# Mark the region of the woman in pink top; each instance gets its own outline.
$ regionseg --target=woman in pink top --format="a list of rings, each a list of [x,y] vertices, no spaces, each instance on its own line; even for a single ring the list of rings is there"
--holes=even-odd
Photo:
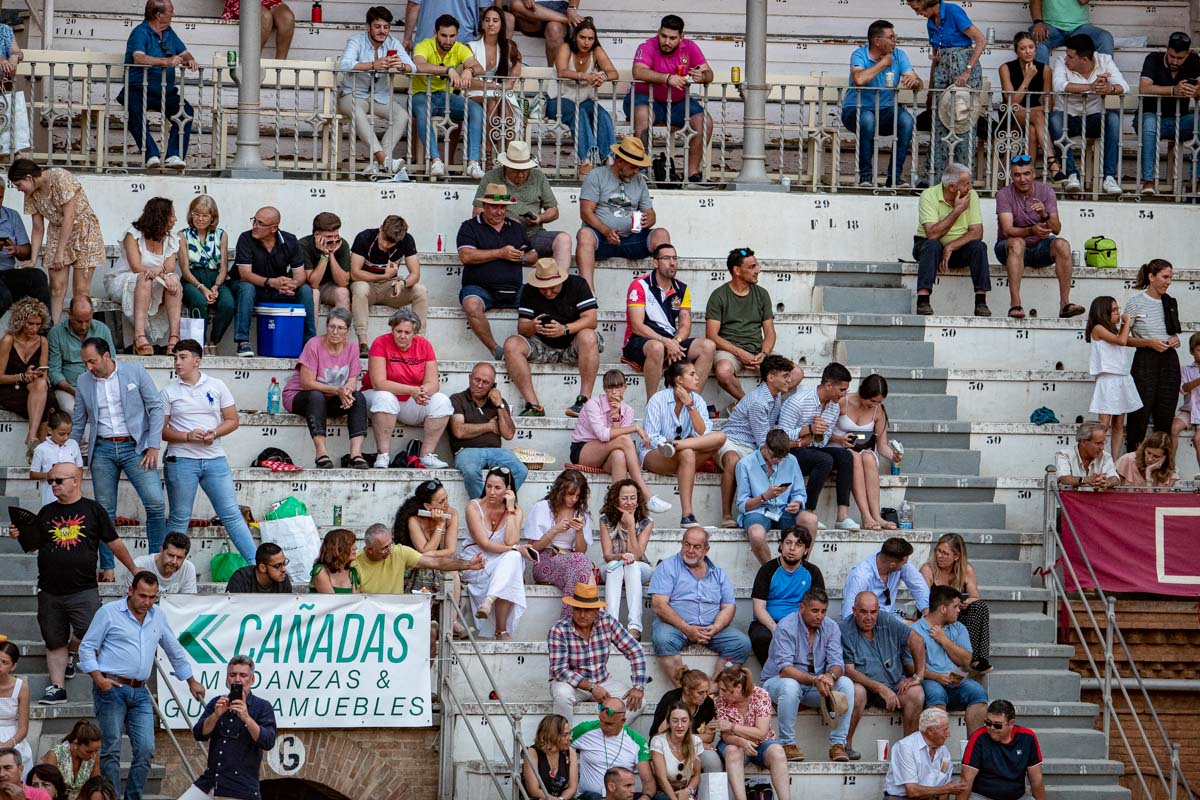
[[[744,763],[752,762],[769,770],[776,797],[785,800],[790,800],[790,782],[787,759],[782,745],[776,741],[769,721],[774,709],[767,689],[755,686],[750,671],[742,666],[728,666],[717,674],[715,681],[718,691],[716,706],[719,737],[717,751],[724,761],[732,796],[738,800],[746,800],[744,777]]]
[[[1178,476],[1175,467],[1174,453],[1170,436],[1164,432],[1153,432],[1146,437],[1135,452],[1123,454],[1116,462],[1115,466],[1123,486],[1169,488],[1177,482]]]
[[[390,444],[397,421],[405,425],[424,427],[420,451],[421,465],[429,469],[445,469],[448,465],[433,453],[443,435],[452,412],[452,403],[446,395],[438,391],[439,377],[436,353],[429,341],[418,335],[422,323],[415,311],[406,307],[393,312],[388,322],[391,333],[379,336],[371,345],[363,388],[370,414],[378,451],[374,467],[386,469],[390,463]]]
[[[635,432],[645,443],[649,440],[643,428],[635,423],[633,407],[623,401],[627,385],[624,373],[618,369],[611,369],[603,377],[604,394],[593,397],[584,404],[573,432],[570,453],[570,463],[601,469],[610,474],[614,483],[628,477],[635,482],[647,499],[647,508],[654,513],[665,513],[671,509],[671,504],[651,494],[644,481],[632,436]]]

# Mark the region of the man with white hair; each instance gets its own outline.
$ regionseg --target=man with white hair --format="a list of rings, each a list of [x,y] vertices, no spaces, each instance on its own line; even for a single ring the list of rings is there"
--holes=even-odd
[[[986,317],[992,316],[985,299],[991,288],[987,246],[983,241],[983,225],[978,195],[972,187],[971,168],[952,161],[945,166],[940,183],[923,191],[919,203],[919,224],[914,238],[913,257],[919,262],[916,313],[922,315],[933,314],[930,297],[937,275],[944,275],[949,267],[969,266],[975,290],[974,315]]]
[[[949,798],[965,789],[967,783],[953,778],[953,760],[945,744],[950,732],[949,716],[943,709],[930,708],[923,711],[919,718],[917,731],[897,741],[891,748],[889,767],[885,780],[884,800],[900,800],[904,798]]]
[[[1055,462],[1059,487],[1066,488],[1089,487],[1095,489],[1107,489],[1116,487],[1121,480],[1106,444],[1108,426],[1098,420],[1084,421],[1077,427],[1076,444],[1073,448],[1056,452]]]
[[[382,523],[377,523],[370,526],[364,534],[364,545],[357,560],[361,591],[365,594],[404,594],[405,569],[432,569],[444,571],[478,570],[485,566],[481,554],[470,561],[449,556],[437,556],[426,554],[406,546],[393,543],[391,529]]]

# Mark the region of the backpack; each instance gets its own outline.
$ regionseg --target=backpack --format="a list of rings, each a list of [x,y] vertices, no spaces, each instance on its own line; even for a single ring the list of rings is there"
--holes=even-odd
[[[1093,236],[1085,242],[1085,262],[1087,267],[1094,268],[1115,269],[1118,265],[1117,245],[1114,240],[1103,236]]]

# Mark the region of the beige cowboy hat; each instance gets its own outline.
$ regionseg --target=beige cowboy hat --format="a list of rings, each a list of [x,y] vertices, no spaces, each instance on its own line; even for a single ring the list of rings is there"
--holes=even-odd
[[[623,137],[619,143],[612,146],[612,154],[638,167],[651,167],[651,160],[646,153],[645,146],[639,137],[628,135]]]
[[[840,691],[832,691],[828,696],[823,699],[824,714],[832,725],[840,717],[849,712],[849,704],[845,696]]]
[[[567,280],[568,276],[567,268],[559,266],[553,258],[541,258],[536,262],[527,282],[531,286],[538,288],[550,288],[563,283]]]
[[[978,116],[979,110],[972,98],[972,94],[969,90],[955,87],[951,87],[942,92],[938,105],[938,117],[942,126],[956,134],[961,135],[968,132]]]
[[[508,205],[515,204],[516,200],[512,197],[506,185],[498,183],[490,183],[485,187],[485,191],[480,199],[482,203],[494,205]]]
[[[519,170],[528,170],[538,167],[537,161],[531,156],[529,144],[522,140],[514,140],[507,145],[506,152],[498,156],[497,162],[506,167]]]
[[[562,602],[570,606],[583,609],[600,609],[606,607],[606,603],[598,597],[598,585],[585,583],[576,583],[573,594],[562,598]]]

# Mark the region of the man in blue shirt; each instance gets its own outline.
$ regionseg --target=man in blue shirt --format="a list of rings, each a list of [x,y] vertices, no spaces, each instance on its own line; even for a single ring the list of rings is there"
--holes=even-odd
[[[133,29],[127,41],[125,57],[127,68],[127,88],[118,95],[117,102],[125,104],[128,114],[128,127],[138,147],[144,150],[147,167],[158,167],[161,162],[159,147],[147,128],[145,115],[148,110],[162,113],[164,125],[169,124],[166,167],[183,170],[192,128],[193,110],[191,105],[182,99],[175,83],[175,69],[180,66],[195,70],[197,65],[194,57],[171,28],[174,10],[171,0],[147,0],[143,22]]]
[[[904,583],[909,590],[918,611],[924,611],[929,605],[929,588],[919,571],[907,562],[913,551],[911,543],[899,537],[891,537],[885,541],[878,553],[864,560],[851,569],[844,584],[842,614],[843,619],[851,615],[852,605],[844,600],[857,597],[861,591],[872,591],[880,600],[880,609],[895,613],[900,582]]]
[[[735,612],[735,601],[732,584],[726,573],[707,557],[709,549],[708,535],[704,528],[695,525],[685,530],[680,553],[662,561],[654,571],[649,587],[655,619],[653,623],[653,644],[665,674],[673,676],[682,663],[680,652],[690,643],[702,644],[718,652],[720,668],[727,661],[738,667],[749,657],[750,643],[746,633],[731,627]]]
[[[228,661],[226,683],[231,692],[211,700],[193,727],[193,733],[197,741],[209,741],[207,769],[182,796],[179,800],[207,800],[214,797],[238,800],[257,800],[261,797],[259,778],[262,753],[273,748],[277,734],[276,720],[271,702],[251,694],[251,688],[255,682],[254,661],[246,656],[237,654]]]
[[[887,185],[905,184],[903,169],[907,158],[914,128],[914,119],[908,111],[896,105],[895,88],[919,90],[923,84],[904,51],[897,47],[897,38],[892,24],[884,20],[877,20],[868,27],[867,44],[856,49],[851,56],[850,86],[846,91],[842,107],[842,121],[847,129],[858,133],[858,178],[860,185],[874,187],[874,138],[877,132],[882,135],[896,135],[892,161],[887,172]]]
[[[806,501],[806,492],[802,474],[796,460],[790,453],[791,440],[783,430],[776,428],[767,432],[766,443],[736,464],[736,507],[739,513],[738,525],[746,530],[752,551],[761,565],[770,559],[770,552],[766,539],[767,531],[773,528],[782,530],[793,526]]]
[[[846,745],[851,718],[849,711],[854,695],[853,683],[845,674],[840,630],[835,622],[827,617],[828,597],[824,590],[810,589],[804,596],[800,608],[780,621],[774,633],[767,661],[761,672],[764,687],[777,707],[779,726],[779,740],[789,761],[804,761],[804,755],[796,743],[795,728],[799,706],[816,707],[831,721],[829,760],[839,762],[849,761]]]
[[[46,273],[39,269],[31,262],[31,244],[19,212],[15,209],[0,206],[0,317],[17,301],[25,297],[33,297],[49,307],[51,302]],[[4,187],[0,185],[0,205],[3,201]],[[24,265],[17,262],[30,262]]]
[[[926,649],[926,665],[922,687],[925,693],[925,706],[964,711],[968,732],[973,732],[983,725],[988,700],[986,690],[976,681],[966,676],[972,660],[972,649],[968,633],[964,625],[957,621],[961,605],[959,590],[949,586],[937,585],[931,590],[929,612],[912,627],[924,641]]]
[[[157,649],[161,646],[169,659],[176,677],[187,681],[190,693],[199,702],[203,702],[205,690],[195,678],[185,652],[167,623],[165,613],[155,605],[158,596],[159,580],[151,571],[140,571],[134,577],[126,598],[108,603],[97,612],[80,645],[79,668],[93,678],[93,698],[96,720],[102,734],[101,769],[121,797],[121,733],[129,736],[132,754],[124,800],[141,800],[143,787],[154,755],[154,720],[153,701],[148,688]]]

